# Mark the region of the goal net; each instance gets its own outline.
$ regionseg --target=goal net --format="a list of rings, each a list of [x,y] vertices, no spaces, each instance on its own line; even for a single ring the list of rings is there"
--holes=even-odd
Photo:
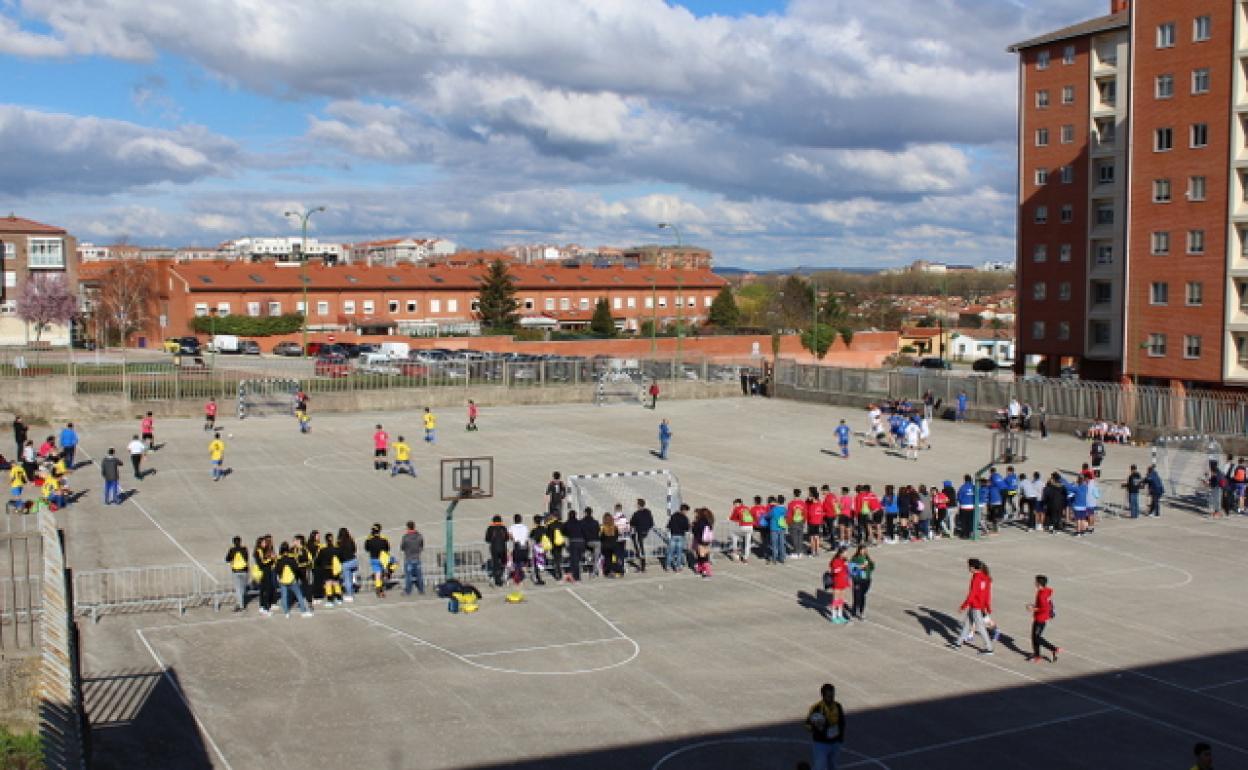
[[[616,403],[632,404],[645,403],[645,388],[638,376],[628,372],[619,370],[606,370],[599,375],[595,387],[595,405],[602,405]]]
[[[238,419],[255,416],[266,416],[272,414],[293,414],[295,395],[300,389],[300,383],[298,379],[276,378],[258,378],[241,380],[238,387]]]
[[[1156,468],[1166,488],[1166,495],[1173,498],[1203,500],[1209,488],[1205,483],[1209,475],[1211,462],[1218,465],[1223,457],[1221,444],[1213,437],[1208,435],[1175,435],[1160,437],[1154,441],[1153,450]]]
[[[636,510],[637,500],[642,499],[651,511],[656,525],[648,537],[646,550],[658,558],[665,554],[667,542],[664,536],[668,515],[679,509],[682,503],[679,481],[671,472],[664,470],[571,475],[567,480],[570,491],[570,501],[579,513],[590,506],[600,522],[604,513],[613,511],[616,504],[620,504],[629,516]],[[631,544],[626,546],[631,556]]]

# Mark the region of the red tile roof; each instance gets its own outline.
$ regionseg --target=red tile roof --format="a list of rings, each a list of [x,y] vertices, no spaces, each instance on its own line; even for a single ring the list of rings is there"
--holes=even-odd
[[[65,229],[41,223],[9,214],[7,217],[0,217],[0,233],[33,234],[43,234],[64,235],[68,233]]]
[[[603,268],[532,265],[510,265],[510,274],[519,290],[553,289],[599,291],[614,289],[650,289],[652,280],[660,290],[722,288],[728,281],[708,270],[668,270],[653,268],[628,268],[615,266]],[[460,267],[404,265],[390,267],[357,265],[329,266],[311,263],[307,266],[308,286],[313,289],[357,290],[477,289],[486,268],[481,264]],[[297,266],[284,267],[269,263],[202,262],[171,265],[169,272],[187,282],[190,291],[254,291],[302,288],[302,270]]]

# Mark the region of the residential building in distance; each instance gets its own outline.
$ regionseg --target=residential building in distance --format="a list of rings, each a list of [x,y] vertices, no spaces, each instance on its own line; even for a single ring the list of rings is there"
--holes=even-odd
[[[304,240],[299,236],[282,236],[280,237],[246,237],[233,240],[223,244],[223,250],[233,259],[251,262],[275,261],[280,262],[301,262],[300,252],[305,248]],[[335,263],[343,261],[347,251],[341,243],[322,242],[309,236],[306,240],[306,258],[311,259],[319,259],[328,263]]]
[[[418,263],[454,255],[458,246],[452,241],[440,238],[392,238],[354,243],[349,246],[349,261],[353,264],[391,266],[402,263]]]
[[[698,270],[709,270],[712,266],[712,259],[710,250],[692,246],[649,245],[623,249],[622,258],[624,263],[645,267],[655,267],[661,269],[680,268]]]
[[[1148,384],[1216,387],[1248,385],[1248,42],[1248,13],[1242,0],[1110,0],[1106,15],[1011,46],[1019,56],[1018,367],[1028,356],[1043,356],[1043,373],[1056,376],[1065,363],[1073,363],[1084,378],[1129,378]]]
[[[0,252],[3,271],[3,293],[0,302],[0,345],[26,345],[36,337],[33,329],[16,317],[17,300],[27,280],[35,274],[54,274],[63,276],[71,292],[76,292],[78,271],[77,242],[65,229],[10,215],[0,218]],[[71,328],[63,326],[55,326],[42,332],[41,339],[53,345],[64,345],[70,342]]]

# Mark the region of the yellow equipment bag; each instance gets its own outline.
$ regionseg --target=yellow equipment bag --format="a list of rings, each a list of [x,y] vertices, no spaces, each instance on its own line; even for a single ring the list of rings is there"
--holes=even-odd
[[[518,591],[510,592],[505,598],[505,601],[510,604],[515,604],[524,602],[525,598],[522,592]]]

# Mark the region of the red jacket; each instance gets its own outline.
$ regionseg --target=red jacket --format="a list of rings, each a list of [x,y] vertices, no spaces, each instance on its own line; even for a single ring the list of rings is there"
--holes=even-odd
[[[961,610],[974,609],[987,613],[991,613],[991,578],[983,572],[976,570],[971,577],[967,596],[960,608]]]
[[[850,588],[850,579],[847,561],[842,557],[834,557],[830,562],[829,567],[833,590],[845,590]]]
[[[1038,588],[1033,604],[1033,620],[1037,622],[1044,623],[1048,622],[1052,617],[1052,589],[1048,587]]]
[[[758,522],[757,518],[750,513],[751,509],[743,504],[734,506],[729,517],[729,521],[742,526],[744,517],[752,518],[753,520],[743,525],[750,527],[755,526]]]
[[[806,514],[808,523],[814,527],[818,527],[822,525],[825,515],[822,503],[816,498],[807,499],[806,508]]]
[[[804,501],[798,499],[794,499],[789,502],[787,506],[787,519],[790,525],[797,523],[804,522],[806,518],[806,507]],[[794,518],[800,515],[796,522]]]

